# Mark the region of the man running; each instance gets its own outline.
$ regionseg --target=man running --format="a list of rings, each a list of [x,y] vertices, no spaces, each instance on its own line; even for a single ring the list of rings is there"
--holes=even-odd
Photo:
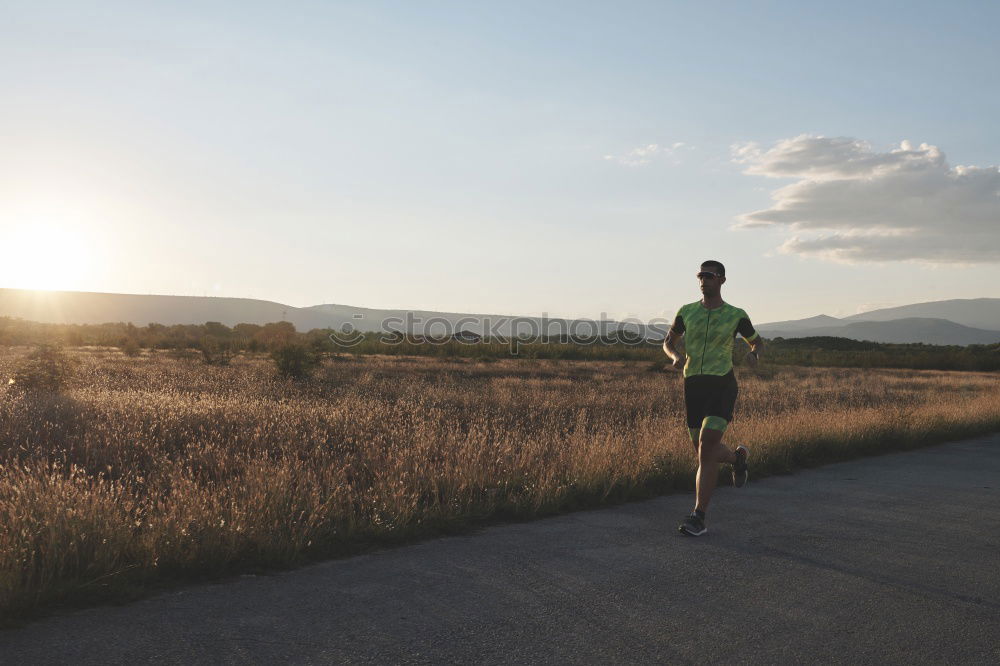
[[[733,416],[738,389],[733,369],[732,356],[735,335],[740,334],[752,348],[746,359],[751,366],[756,366],[763,345],[746,312],[723,301],[720,288],[726,281],[724,265],[718,261],[710,260],[702,263],[697,275],[703,296],[701,300],[681,307],[664,341],[663,350],[672,360],[672,369],[683,370],[687,424],[690,436],[698,456],[699,466],[696,477],[696,504],[693,513],[680,524],[679,530],[683,535],[698,536],[706,533],[705,514],[718,477],[720,463],[731,463],[733,486],[742,487],[748,479],[748,449],[739,445],[734,452],[722,443],[722,437]],[[681,336],[685,336],[685,354],[677,351],[676,342]]]

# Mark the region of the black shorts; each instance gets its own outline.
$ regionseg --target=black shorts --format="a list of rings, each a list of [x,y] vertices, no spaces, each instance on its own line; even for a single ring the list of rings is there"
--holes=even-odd
[[[684,385],[687,424],[689,428],[701,428],[704,418],[711,416],[721,418],[728,422],[732,421],[736,401],[738,393],[738,388],[734,373],[730,371],[726,376],[705,375],[695,375],[685,378]]]

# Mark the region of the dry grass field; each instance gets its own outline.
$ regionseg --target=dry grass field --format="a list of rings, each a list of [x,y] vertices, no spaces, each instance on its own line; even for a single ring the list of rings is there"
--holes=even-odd
[[[115,351],[77,350],[68,354],[76,370],[63,392],[27,394],[8,388],[0,389],[0,613],[8,622],[57,604],[122,599],[174,582],[292,565],[377,544],[459,529],[491,519],[525,517],[692,487],[695,459],[683,422],[682,385],[678,375],[651,371],[648,363],[506,360],[495,362],[397,357],[347,357],[328,361],[306,382],[279,380],[267,358],[238,358],[227,368],[155,354],[129,358]],[[1000,430],[1000,374],[925,371],[766,367],[741,371],[737,418],[726,439],[751,447],[751,478],[850,457]],[[11,377],[27,348],[0,349],[0,377]],[[677,516],[665,516],[664,529],[672,529]]]

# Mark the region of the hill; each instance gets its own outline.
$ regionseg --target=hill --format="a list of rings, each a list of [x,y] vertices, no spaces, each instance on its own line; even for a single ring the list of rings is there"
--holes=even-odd
[[[171,324],[201,324],[207,321],[216,321],[231,326],[240,323],[254,323],[261,324],[285,320],[293,323],[299,330],[328,327],[331,318],[323,314],[264,300],[237,298],[123,294],[88,292],[43,292],[26,290],[0,289],[0,314],[45,323],[94,324],[113,322],[130,322],[138,326],[144,326],[150,323]]]
[[[995,331],[1000,330],[1000,298],[979,298],[975,299],[955,299],[914,304],[876,310],[846,317],[841,321],[848,322],[873,321],[888,321],[909,318],[921,318],[944,319],[964,326]]]
[[[824,315],[804,319],[760,324],[756,328],[766,337],[793,338],[807,336],[830,336],[890,343],[918,343],[948,345],[989,344],[1000,341],[1000,298],[980,298],[976,299],[957,299],[917,304],[877,310],[840,319]]]
[[[456,313],[418,310],[387,310],[335,304],[325,304],[301,308],[270,301],[240,298],[121,294],[90,292],[44,292],[0,288],[0,315],[44,323],[69,324],[99,324],[113,322],[130,322],[140,327],[150,324],[201,324],[213,320],[231,326],[241,323],[263,324],[287,320],[301,331],[330,328],[341,330],[346,323],[363,332],[391,330],[447,335],[462,330],[483,334],[509,336],[513,332],[558,336],[573,333],[584,336],[604,335],[620,326],[617,322],[555,319],[493,314]]]
[[[765,325],[758,327],[763,336],[770,338],[780,337],[787,338],[822,336],[846,338],[886,343],[919,343],[941,345],[993,344],[1000,341],[1000,331],[992,331],[963,326],[944,319],[922,318],[906,318],[890,321],[860,321],[834,326],[826,326],[807,329],[780,329]]]
[[[827,328],[839,326],[842,320],[833,317],[821,314],[810,318],[769,323],[755,326],[758,330],[771,329],[783,331],[810,331],[822,328]]]

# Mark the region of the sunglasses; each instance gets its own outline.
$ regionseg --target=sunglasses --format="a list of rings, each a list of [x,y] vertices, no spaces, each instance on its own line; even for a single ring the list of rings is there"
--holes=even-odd
[[[700,279],[702,278],[709,279],[716,279],[722,277],[722,275],[713,272],[707,271],[702,271],[697,273],[696,277]]]

